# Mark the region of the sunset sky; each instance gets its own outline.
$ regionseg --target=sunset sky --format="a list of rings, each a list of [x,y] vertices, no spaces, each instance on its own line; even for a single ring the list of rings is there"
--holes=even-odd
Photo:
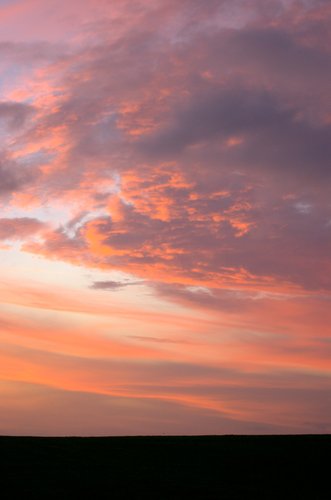
[[[0,0],[0,197],[0,435],[263,434],[331,432],[331,2],[324,0]]]

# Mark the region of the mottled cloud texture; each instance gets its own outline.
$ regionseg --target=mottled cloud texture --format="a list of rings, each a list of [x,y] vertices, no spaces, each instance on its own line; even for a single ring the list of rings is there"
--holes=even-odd
[[[2,286],[0,400],[6,410],[0,424],[0,433],[93,434],[330,432],[330,412],[331,188],[331,5],[325,0],[241,0],[71,1],[24,0],[0,4],[2,93],[0,101],[0,198],[2,206],[0,234],[4,279]],[[94,408],[76,428],[73,416],[90,408]],[[50,416],[50,407],[60,416],[56,421]]]

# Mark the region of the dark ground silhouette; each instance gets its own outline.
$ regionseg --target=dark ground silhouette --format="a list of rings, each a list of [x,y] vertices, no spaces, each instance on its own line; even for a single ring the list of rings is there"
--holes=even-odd
[[[1,499],[10,499],[16,497],[29,500],[34,498],[55,499],[89,498],[94,499],[184,499],[188,498],[215,499],[276,499],[325,500],[330,498],[329,462],[331,454],[331,436],[317,436],[213,436],[191,437],[126,437],[94,438],[56,438],[0,437]]]

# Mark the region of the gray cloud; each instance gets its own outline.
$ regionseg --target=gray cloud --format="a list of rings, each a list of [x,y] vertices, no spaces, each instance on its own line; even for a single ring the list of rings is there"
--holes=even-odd
[[[107,280],[109,281],[94,281],[90,288],[98,290],[102,290],[111,291],[117,290],[130,286],[135,285],[140,283],[138,282],[122,282]]]
[[[210,145],[216,142],[220,145],[232,136],[236,136],[243,141],[237,147],[217,149],[219,168],[239,167],[245,169],[272,169],[284,175],[291,173],[320,181],[331,174],[331,125],[314,125],[300,118],[299,110],[286,107],[271,94],[264,91],[239,87],[235,89],[227,88],[218,90],[212,89],[201,95],[194,95],[186,106],[176,111],[172,119],[172,125],[165,129],[142,139],[139,146],[143,151],[156,157],[174,158],[191,146],[200,145],[203,149],[198,153],[202,157],[205,147],[207,151],[207,159]],[[211,168],[216,167],[215,158]]]
[[[24,125],[27,120],[32,114],[34,110],[32,106],[22,103],[6,101],[4,102],[0,102],[0,120],[4,122],[7,126],[10,131],[14,131],[18,129]]]
[[[0,195],[10,195],[16,191],[20,191],[24,187],[30,184],[31,185],[34,183],[38,176],[38,169],[35,167],[25,167],[24,165],[20,165],[5,154],[3,152],[0,156]]]
[[[25,239],[27,236],[32,235],[46,228],[46,224],[34,218],[25,217],[21,218],[0,218],[0,240],[14,240]]]

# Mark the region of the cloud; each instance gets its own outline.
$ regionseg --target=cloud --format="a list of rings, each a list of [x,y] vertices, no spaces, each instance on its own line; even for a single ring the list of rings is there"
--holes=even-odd
[[[8,127],[10,131],[14,131],[20,128],[24,125],[26,121],[31,115],[33,111],[33,107],[24,103],[12,102],[4,101],[6,102],[0,102],[0,121],[4,122]]]
[[[46,224],[36,219],[27,217],[21,218],[0,218],[0,240],[24,240],[28,236],[30,236],[45,230]]]
[[[41,27],[35,37],[30,34],[45,7],[38,1],[38,13],[26,6],[27,19],[38,16],[20,32],[21,42],[3,41],[0,46],[4,71],[4,97],[0,104],[0,120],[4,139],[0,162],[0,193],[4,217],[0,221],[0,239],[22,242],[21,251],[72,264],[89,278],[70,284],[50,261],[49,284],[38,291],[17,281],[14,291],[2,283],[2,351],[1,365],[6,377],[17,381],[21,393],[42,381],[57,390],[52,406],[63,411],[70,390],[82,412],[95,400],[100,412],[109,404],[121,407],[119,420],[130,402],[145,423],[155,411],[160,425],[179,431],[191,410],[197,417],[193,428],[199,429],[199,418],[211,430],[225,429],[314,431],[327,425],[325,395],[328,389],[331,270],[330,193],[331,152],[330,103],[330,7],[327,2],[287,1],[170,1],[99,2],[103,19],[90,18],[93,1],[80,6],[76,32],[67,30],[79,1],[67,5],[51,1],[50,10],[58,9],[63,19],[56,38],[57,21]],[[62,43],[35,42],[46,31]],[[130,280],[115,280],[109,271],[121,271],[131,275]],[[97,422],[120,433],[121,422],[112,428],[100,415]],[[41,262],[32,256],[19,256],[30,262]],[[130,286],[142,283],[138,296]],[[50,398],[40,389],[45,405]],[[13,73],[13,63],[21,69]]]
[[[245,429],[248,433],[263,429],[270,433],[287,431],[318,432],[322,428],[329,429],[329,423],[325,416],[329,413],[329,401],[327,397],[329,384],[325,377],[311,377],[293,372],[262,374],[196,364],[153,361],[146,363],[141,361],[91,359],[75,356],[52,355],[31,349],[23,350],[15,347],[11,351],[6,348],[7,361],[2,366],[10,375],[24,361],[29,380],[22,380],[12,376],[10,381],[2,382],[0,386],[5,416],[14,411],[13,402],[6,397],[10,385],[10,393],[16,393],[23,414],[29,422],[30,429],[40,434],[42,428],[49,433],[60,433],[72,424],[64,417],[68,412],[63,412],[63,404],[67,409],[69,403],[87,413],[81,429],[76,427],[75,433],[90,432],[123,433],[123,429],[130,428],[130,432],[146,432],[146,418],[151,418],[156,429],[198,433],[200,428],[209,433],[214,429]],[[55,421],[36,418],[36,403],[43,415],[49,406],[58,408],[62,419]],[[112,410],[104,421],[104,412],[97,404],[97,411],[91,413],[87,410],[93,402],[103,401],[106,407],[110,406]],[[126,402],[135,408],[134,422],[137,427],[130,427]],[[192,427],[187,427],[187,415],[197,415],[197,420]],[[30,422],[30,405],[25,404],[27,399],[33,403],[34,420]],[[42,369],[44,374],[43,384],[38,383],[37,374]],[[174,409],[178,418],[172,418]],[[155,409],[161,407],[162,411],[158,413]],[[39,396],[35,402],[33,394]],[[306,421],[301,421],[304,413]]]
[[[90,288],[98,290],[102,290],[111,291],[118,290],[124,288],[128,286],[139,284],[141,282],[121,282],[113,281],[107,280],[109,281],[95,281],[90,287]]]
[[[18,427],[20,435],[64,435],[90,436],[127,435],[158,435],[161,429],[164,434],[175,435],[203,434],[207,432],[212,434],[227,433],[237,433],[256,434],[258,429],[270,434],[283,431],[284,427],[278,425],[267,424],[257,421],[250,422],[231,419],[226,415],[221,416],[211,411],[206,411],[190,406],[185,406],[175,401],[159,400],[141,396],[134,399],[135,412],[127,412],[128,406],[132,408],[132,397],[109,396],[81,391],[66,391],[45,385],[10,381],[0,385],[3,432],[12,435],[18,435]],[[20,396],[20,411],[14,406],[12,398],[8,397],[8,392]],[[293,427],[290,425],[284,428],[293,432]],[[314,425],[306,427],[311,428],[319,423],[318,419]],[[33,410],[30,408],[33,400]]]
[[[47,233],[44,242],[32,244],[25,249],[46,255],[110,269],[120,269],[137,275],[147,280],[156,282],[156,290],[161,291],[166,295],[175,290],[178,297],[185,297],[192,302],[215,303],[215,290],[227,287],[255,286],[259,283],[262,288],[272,286],[281,290],[288,283],[308,289],[330,289],[329,273],[325,272],[329,267],[329,249],[331,242],[327,215],[324,210],[324,201],[312,200],[310,213],[298,211],[296,199],[268,199],[257,208],[252,200],[256,196],[262,196],[262,191],[242,193],[234,191],[212,197],[198,193],[182,190],[169,192],[166,186],[159,191],[157,187],[152,192],[154,199],[151,205],[139,196],[133,200],[136,205],[119,202],[119,208],[109,216],[92,219],[82,224],[76,234],[69,238],[62,229]],[[164,196],[168,201],[168,216],[157,215],[153,208]],[[212,295],[194,292],[184,288],[189,285],[206,286],[212,290]],[[223,294],[224,306],[231,297],[231,292],[227,299]]]
[[[290,174],[315,180],[320,182],[331,173],[330,155],[331,133],[331,125],[313,125],[299,118],[299,109],[284,107],[271,93],[239,87],[237,89],[227,88],[215,91],[211,88],[201,95],[193,95],[188,104],[182,109],[177,109],[171,126],[141,139],[139,146],[143,152],[151,154],[155,157],[176,158],[189,147],[200,147],[197,157],[202,159],[204,152],[212,161],[210,172],[216,167],[216,154],[219,169],[239,168],[245,170],[270,170],[283,177]],[[211,158],[209,149],[214,147],[215,158]]]
[[[18,170],[13,167],[13,163],[9,161],[5,158],[0,159],[0,178],[1,182],[0,187],[0,194],[7,194],[19,189],[26,183],[28,182],[28,176],[23,172]]]
[[[110,14],[102,23],[92,23],[96,41],[92,44],[88,25],[78,44],[74,43],[55,59],[49,45],[39,48],[50,54],[48,62],[41,62],[38,77],[34,76],[29,96],[37,110],[28,129],[18,143],[20,168],[1,167],[2,188],[7,193],[25,188],[42,203],[64,208],[68,217],[43,235],[43,239],[23,246],[25,250],[83,265],[129,272],[156,284],[154,290],[165,297],[170,295],[180,302],[236,309],[237,304],[252,303],[250,294],[243,300],[232,295],[232,290],[253,287],[281,292],[288,286],[311,290],[330,290],[329,269],[329,251],[330,245],[328,180],[330,175],[331,137],[329,110],[330,51],[317,34],[319,25],[331,15],[327,4],[300,2],[254,2],[248,10],[243,2],[196,3],[158,2],[152,6],[145,2],[135,3],[137,18],[126,16],[123,4],[116,6],[116,14],[124,23],[115,27]],[[104,281],[94,287],[116,290],[125,285]],[[30,160],[29,175],[26,168],[31,148],[41,157]],[[208,288],[212,294],[192,292],[191,286]],[[310,212],[297,211],[302,206],[310,206]]]

